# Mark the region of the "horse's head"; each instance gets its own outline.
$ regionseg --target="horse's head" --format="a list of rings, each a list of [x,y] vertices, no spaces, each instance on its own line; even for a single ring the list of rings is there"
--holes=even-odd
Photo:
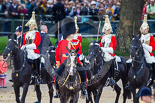
[[[53,46],[51,46],[49,47],[47,53],[48,51],[48,57],[52,66],[54,66],[55,62],[55,47]]]
[[[144,56],[144,53],[141,41],[140,40],[140,36],[136,35],[134,35],[131,42],[130,49],[130,54],[133,59],[133,57],[136,58],[140,58]]]
[[[67,47],[66,47],[69,53],[68,52],[67,65],[66,63],[68,70],[69,68],[69,74],[72,75],[76,72],[73,71],[76,71],[77,61],[77,56],[78,58],[77,53],[79,50],[79,48],[75,50],[73,50],[75,49],[71,50]]]
[[[17,45],[16,38],[12,36],[11,37],[10,36],[6,47],[3,53],[3,56],[5,60],[7,58],[9,53],[11,53],[11,56],[13,54],[15,49],[20,47],[18,45],[18,43]]]
[[[100,46],[98,42],[94,41],[90,43],[89,48],[89,55],[88,53],[90,65],[91,69],[93,69],[95,64],[97,64],[101,62],[101,58],[103,58],[103,54]]]

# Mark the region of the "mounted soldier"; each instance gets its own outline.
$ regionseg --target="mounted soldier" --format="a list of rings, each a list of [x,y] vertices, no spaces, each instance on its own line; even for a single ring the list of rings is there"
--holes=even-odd
[[[79,40],[80,44],[81,47],[82,43],[82,36],[79,32],[79,28],[77,24],[77,16],[74,17],[75,23],[76,31],[74,35],[74,37],[73,39],[77,40],[75,39]],[[81,62],[82,64],[83,62],[83,65],[90,63],[88,61],[83,54],[83,52],[79,57],[79,58]]]
[[[147,22],[147,15],[144,15],[144,20],[140,28],[141,34],[141,38],[140,38],[143,48],[144,52],[144,56],[147,64],[151,66],[149,67],[152,67],[152,71],[151,69],[152,74],[152,78],[149,80],[151,81],[155,75],[154,76],[155,66],[155,57],[153,55],[153,51],[155,51],[155,41],[153,36],[150,32],[149,34],[149,26]]]
[[[112,28],[110,23],[108,15],[106,15],[105,18],[105,22],[103,27],[102,32],[106,33],[105,34],[101,36],[100,45],[101,48],[103,53],[104,53],[104,61],[107,62],[113,59],[115,59],[115,55],[114,52],[117,45],[115,36],[109,33],[113,32],[112,31]],[[108,80],[110,80],[110,85],[114,85],[115,83],[115,81],[112,76],[112,70],[113,72],[112,68],[113,69],[112,67],[109,74],[109,76]]]
[[[62,22],[62,26],[61,28],[62,34],[64,39],[60,41],[59,40],[58,46],[56,50],[56,65],[58,69],[56,71],[57,75],[61,76],[61,75],[64,70],[66,62],[66,60],[68,56],[68,52],[66,47],[67,47],[71,50],[75,49],[75,50],[79,49],[78,53],[77,57],[78,56],[77,62],[78,62],[77,66],[80,67],[84,66],[83,65],[80,61],[79,57],[82,55],[82,52],[80,40],[74,37],[74,35],[76,32],[75,22],[74,19],[73,19],[69,17],[65,18]],[[85,71],[78,71],[81,77],[81,81],[84,82],[86,81],[86,75]],[[85,89],[82,89],[82,95],[86,95],[86,93],[87,93]],[[57,93],[58,91],[58,85],[57,85],[56,85]],[[56,81],[56,84],[58,83]]]
[[[31,63],[35,70],[37,72],[35,76],[36,78],[36,84],[39,84],[39,82],[40,68],[39,70],[40,63],[40,59],[39,61],[40,56],[38,47],[41,41],[40,33],[39,33],[37,29],[37,25],[35,17],[35,12],[32,12],[32,16],[30,20],[27,22],[25,26],[28,26],[29,27],[29,31],[24,34],[23,44],[21,48],[22,50],[26,49],[27,53],[27,58],[29,62],[30,63]]]
[[[150,68],[152,68],[151,71],[151,77],[148,82],[148,84],[152,81],[155,76],[155,59],[153,55],[153,51],[155,50],[155,41],[153,36],[150,32],[149,34],[149,26],[147,22],[147,15],[144,15],[144,20],[140,28],[141,35],[140,40],[142,44],[143,47],[145,60],[148,65],[146,65]],[[129,65],[130,63],[131,65],[132,61],[131,55],[130,58],[126,61]],[[129,84],[126,86],[129,87]]]

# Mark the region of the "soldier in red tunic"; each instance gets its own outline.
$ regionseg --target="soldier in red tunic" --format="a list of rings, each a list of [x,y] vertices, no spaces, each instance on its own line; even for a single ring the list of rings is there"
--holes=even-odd
[[[152,77],[149,81],[150,83],[153,79],[154,77],[155,79],[155,73],[154,75],[155,71],[155,57],[153,55],[153,51],[155,51],[155,40],[152,34],[150,33],[149,32],[149,26],[147,22],[147,15],[144,15],[144,20],[140,28],[141,34],[141,38],[140,38],[143,48],[144,52],[144,56],[147,63],[151,65],[152,67],[151,74],[152,72]]]
[[[77,62],[79,63],[76,65],[80,67],[84,65],[81,63],[79,58],[82,53],[81,44],[79,39],[75,39],[74,36],[74,35],[76,31],[76,29],[74,19],[73,19],[69,17],[67,17],[67,18],[63,20],[62,25],[62,29],[61,27],[63,37],[64,39],[60,41],[59,42],[58,46],[56,50],[56,65],[58,69],[57,68],[56,73],[60,76],[62,73],[65,67],[65,65],[64,65],[68,56],[68,52],[66,48],[67,46],[70,50],[74,49],[78,49],[79,47],[78,56]],[[81,77],[81,81],[84,82],[86,81],[86,72],[84,71],[78,71]],[[86,91],[82,89],[83,96],[84,94],[85,96],[87,92]],[[58,89],[58,84],[56,87],[57,91]]]
[[[40,33],[38,32],[37,28],[37,24],[35,18],[35,12],[32,12],[32,16],[30,20],[27,22],[25,26],[28,26],[29,27],[29,31],[24,34],[23,42],[23,46],[21,48],[22,50],[26,49],[27,53],[27,57],[30,64],[31,62],[34,66],[34,68],[37,72],[37,79],[36,83],[38,84],[39,82],[39,78],[40,72],[39,68],[40,62],[39,58],[40,56],[38,47],[41,41]]]
[[[153,36],[150,32],[149,34],[149,26],[147,22],[147,15],[144,15],[144,20],[140,28],[141,36],[141,38],[140,39],[143,47],[145,60],[146,60],[146,63],[152,66],[152,72],[151,70],[152,76],[153,77],[149,79],[151,80],[147,81],[150,82],[154,79],[152,78],[155,78],[155,73],[154,75],[155,71],[155,57],[153,55],[153,51],[155,51],[155,41]],[[130,64],[132,63],[132,59],[131,57],[125,62]],[[130,84],[128,83],[126,87],[127,88],[128,88]]]
[[[114,52],[117,45],[115,36],[109,33],[113,32],[112,31],[112,28],[107,14],[105,17],[105,23],[103,27],[102,32],[106,33],[102,36],[101,37],[100,46],[102,50],[103,53],[104,51],[104,61],[109,61],[115,58],[115,56]],[[114,85],[115,83],[115,81],[112,76],[112,70],[113,68],[110,69],[109,78],[107,78],[111,81],[110,84],[110,85]]]

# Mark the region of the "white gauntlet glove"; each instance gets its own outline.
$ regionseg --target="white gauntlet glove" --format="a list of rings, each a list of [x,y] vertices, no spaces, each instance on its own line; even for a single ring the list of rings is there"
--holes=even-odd
[[[25,47],[28,49],[36,49],[36,45],[33,43],[34,44],[30,44]]]
[[[102,52],[106,52],[106,48],[102,47],[101,48]]]
[[[21,47],[21,51],[22,50],[26,49],[26,46],[28,45],[24,45]]]
[[[113,53],[113,48],[111,47],[107,48],[101,47],[103,53],[104,52]]]
[[[144,43],[142,45],[144,49],[145,49],[150,52],[152,52],[152,47]]]

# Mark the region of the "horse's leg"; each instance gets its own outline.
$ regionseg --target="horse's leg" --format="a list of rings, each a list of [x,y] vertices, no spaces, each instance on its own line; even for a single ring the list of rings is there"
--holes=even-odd
[[[38,101],[39,102],[41,102],[41,94],[40,85],[36,85],[36,93]]]
[[[96,90],[94,91],[93,91],[94,103],[98,94],[98,91]]]
[[[29,85],[27,82],[26,84],[24,84],[23,88],[23,92],[21,100],[21,103],[25,103],[25,100],[27,93]]]
[[[73,103],[78,103],[79,95],[79,93],[78,93],[74,96]]]
[[[133,103],[139,103],[137,100],[136,93],[136,89],[131,87],[131,88],[133,95]]]
[[[68,103],[74,103],[74,98],[76,98],[76,96],[77,95],[73,96],[74,95],[70,96],[70,102]]]
[[[67,97],[66,97],[63,95],[61,95],[60,98],[60,103],[67,103]]]
[[[103,88],[102,84],[98,89],[98,92],[95,99],[95,103],[99,103],[100,98]]]
[[[88,87],[87,86],[88,98],[86,98],[86,103],[89,103],[89,101],[92,103],[93,103],[92,97],[91,94],[91,89],[92,88]]]
[[[128,80],[122,79],[123,89],[123,103],[126,103],[127,96],[129,100],[130,98],[131,100],[131,90],[129,88],[125,88],[127,83],[128,83]]]
[[[17,103],[20,103],[20,98],[19,100],[20,94],[20,89],[18,85],[17,87],[14,83],[14,89],[16,100]]]
[[[49,91],[50,103],[52,103],[53,93],[53,87],[51,82],[47,84],[47,85],[49,89]]]
[[[114,87],[115,90],[117,95],[116,96],[115,103],[118,103],[120,94],[121,92],[121,88],[116,84]]]

